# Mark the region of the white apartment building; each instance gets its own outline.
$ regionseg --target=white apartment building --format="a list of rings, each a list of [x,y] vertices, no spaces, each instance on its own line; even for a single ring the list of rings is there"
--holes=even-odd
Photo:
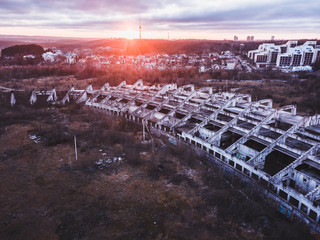
[[[248,56],[255,63],[258,68],[264,68],[268,66],[273,67],[277,67],[283,69],[290,69],[301,66],[309,66],[317,61],[320,61],[320,46],[317,46],[317,41],[307,41],[302,45],[298,46],[298,41],[289,41],[285,44],[280,45],[276,45],[273,43],[264,43],[260,45],[257,50],[253,50],[248,52]]]

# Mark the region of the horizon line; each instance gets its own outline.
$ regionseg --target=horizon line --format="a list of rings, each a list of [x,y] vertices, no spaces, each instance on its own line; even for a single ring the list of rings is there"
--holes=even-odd
[[[194,38],[175,38],[171,39],[163,38],[140,38],[142,39],[136,38],[114,37],[80,37],[82,36],[74,37],[67,36],[47,35],[30,35],[16,34],[18,35],[12,34],[0,34],[0,37],[10,37],[15,38],[13,37],[19,38],[17,37],[23,38],[21,37],[36,38],[55,38],[66,39],[70,39],[97,40],[164,40],[168,41],[187,40],[192,40],[213,41],[222,41],[243,42],[248,42],[269,41],[274,41],[295,40],[320,40],[320,39],[316,38],[291,38],[273,39],[275,40],[269,39],[263,39],[259,38],[252,41],[247,41],[247,39],[240,39],[236,41],[232,39],[216,39]],[[1,42],[4,39],[0,39]]]

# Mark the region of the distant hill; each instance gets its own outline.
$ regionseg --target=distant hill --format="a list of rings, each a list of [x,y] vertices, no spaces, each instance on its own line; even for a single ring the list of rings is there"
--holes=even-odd
[[[16,54],[21,54],[25,55],[32,54],[34,55],[43,53],[43,48],[48,48],[55,47],[64,51],[72,51],[77,48],[82,49],[86,48],[90,49],[94,49],[98,47],[111,47],[114,49],[107,54],[121,54],[130,55],[166,53],[166,54],[181,53],[195,53],[200,54],[204,52],[219,52],[229,50],[238,53],[241,51],[246,52],[250,50],[257,49],[259,45],[264,42],[271,42],[271,40],[258,40],[253,42],[224,40],[212,40],[186,39],[176,40],[154,39],[105,39],[77,38],[55,37],[37,36],[12,36],[0,35],[0,49],[3,47],[2,54],[8,56],[13,56]],[[278,44],[283,44],[288,40],[277,40],[272,42]],[[29,52],[28,48],[34,49],[30,46],[38,46],[38,48],[34,48],[35,52]],[[303,43],[307,40],[313,40],[311,39],[300,39],[299,44]],[[98,54],[105,54],[107,51],[102,52]],[[291,41],[295,39],[287,39]],[[320,44],[319,39],[317,44]]]
[[[141,39],[143,40],[136,39],[132,40],[122,39],[113,39],[111,40],[99,40],[95,42],[96,46],[109,46],[117,49],[121,49],[123,54],[130,55],[148,54],[163,53],[171,54],[178,53],[201,53],[204,51],[222,51],[231,50],[232,41],[225,41],[203,40],[192,40],[194,39],[186,40],[177,40],[171,41],[159,39]]]
[[[1,50],[1,56],[4,57],[8,56],[7,57],[11,56],[13,57],[19,55],[29,55],[29,54],[37,56],[41,56],[44,52],[44,50],[42,46],[35,44],[29,44],[27,45],[17,45],[5,48]]]
[[[236,53],[240,53],[240,50],[245,52],[250,50],[257,49],[259,45],[263,42],[271,42],[269,41],[253,41],[255,42],[238,41],[236,42],[228,40],[207,40],[189,39],[175,40],[151,39],[141,39],[143,40],[135,39],[131,40],[127,39],[106,39],[93,41],[87,43],[86,47],[90,47],[109,46],[115,49],[120,50],[118,54],[123,54],[130,55],[166,53],[166,54],[183,53],[189,54],[194,53],[201,54],[204,52],[211,52],[232,51]],[[279,44],[286,42],[284,41],[274,41],[274,43]]]

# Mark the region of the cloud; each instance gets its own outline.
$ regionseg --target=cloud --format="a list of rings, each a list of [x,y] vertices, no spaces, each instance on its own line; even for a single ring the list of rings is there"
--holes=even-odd
[[[0,0],[0,26],[5,27],[30,27],[66,29],[97,30],[102,30],[106,29],[115,30],[130,25],[137,26],[140,17],[142,20],[143,27],[154,31],[161,30],[200,31],[221,30],[237,31],[254,30],[258,31],[278,29],[289,30],[295,29],[300,32],[313,30],[318,34],[320,27],[320,4],[316,4],[314,0],[271,0],[267,1],[245,0],[217,0],[213,1],[203,0],[194,1],[188,0],[156,0],[152,1],[138,0],[134,1],[130,0],[105,0],[53,0],[49,1],[37,0]]]

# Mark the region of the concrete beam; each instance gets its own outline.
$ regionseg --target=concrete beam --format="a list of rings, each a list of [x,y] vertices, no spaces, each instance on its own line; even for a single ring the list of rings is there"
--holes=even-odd
[[[262,126],[263,125],[270,121],[275,116],[276,112],[274,109],[273,111],[260,122],[246,134],[243,136],[241,138],[226,149],[226,152],[230,152],[229,153],[235,148],[239,147],[239,145],[243,144],[248,140],[250,136],[259,131]]]
[[[288,174],[289,176],[293,170],[298,166],[302,164],[304,160],[305,160],[309,157],[310,153],[312,156],[320,146],[319,142],[318,144],[314,145],[314,146],[304,153],[298,158],[293,162],[280,171],[276,174],[270,178],[271,181],[278,184],[281,182],[283,177]]]
[[[176,95],[186,91],[185,90],[186,88],[190,88],[193,89],[193,85],[187,85],[185,86],[180,87],[174,91],[171,95],[155,108],[151,111],[145,116],[143,116],[147,119],[145,120],[149,120],[151,115],[152,117],[154,113],[160,111],[162,107],[175,97]]]
[[[55,88],[53,88],[50,94],[47,99],[47,102],[52,101],[57,101],[57,96]]]
[[[56,91],[53,87],[53,90],[45,91],[41,91],[33,90],[29,100],[30,104],[33,105],[37,100],[37,96],[48,96],[47,101],[47,102],[51,101],[55,101],[57,100],[57,96]]]
[[[239,118],[240,117],[244,116],[244,114],[250,110],[255,104],[254,102],[251,102],[245,109],[229,122],[223,126],[220,130],[212,134],[212,135],[207,141],[211,143],[212,144],[216,144],[214,145],[219,146],[220,140],[223,133],[229,128],[234,125],[236,125]]]
[[[150,86],[152,87],[148,87],[144,90],[143,90],[138,94],[124,106],[121,110],[121,112],[126,112],[129,108],[135,101],[137,99],[143,95],[143,93],[144,93],[149,90],[154,88],[156,86],[154,85]]]
[[[313,202],[319,199],[320,199],[320,186],[318,186],[307,194],[304,196],[308,199]]]
[[[189,134],[193,135],[196,132],[202,127],[206,125],[210,120],[212,120],[216,119],[219,113],[225,108],[233,104],[237,101],[239,96],[238,94],[234,94],[233,97],[232,97],[222,105],[215,111],[203,121],[198,125],[194,128],[189,131]],[[214,94],[210,97],[212,98],[211,101],[215,101],[213,100],[219,97],[218,96],[221,94]]]
[[[186,116],[176,123],[171,127],[171,130],[173,130],[173,128],[184,122],[185,122],[189,119],[190,119],[193,113],[198,112],[201,108],[202,107],[208,102],[211,100],[211,96],[209,96],[209,97],[201,102],[196,108],[189,112]],[[211,90],[212,93],[212,88],[210,88]]]
[[[64,97],[61,102],[62,102],[62,103],[64,106],[66,101],[69,102],[70,102],[70,95],[74,90],[76,88],[73,87],[72,86]]]
[[[256,156],[248,161],[248,164],[251,164],[255,166],[261,165],[259,166],[263,167],[264,165],[265,157],[270,153],[272,152],[275,146],[279,143],[283,143],[288,136],[301,126],[305,124],[306,120],[307,117],[304,117],[297,123],[287,130],[285,134],[281,135],[276,139],[268,146],[264,149]]]
[[[172,96],[175,91],[176,93],[177,89],[177,85],[175,84],[169,84],[164,86],[153,96],[143,104],[136,109],[132,114],[133,115],[137,115],[137,113],[148,106],[148,104],[158,97],[160,94],[164,94],[169,92],[169,91],[173,90],[173,94],[172,92],[169,96]]]
[[[188,96],[181,102],[176,106],[167,114],[161,119],[156,123],[158,124],[156,125],[161,126],[165,120],[169,118],[169,116],[171,116],[179,109],[188,101],[197,94],[197,91],[194,91],[190,93],[189,96]]]
[[[78,98],[76,102],[79,103],[84,102],[88,100],[88,92],[93,90],[92,85],[89,85],[86,89],[82,94],[80,97],[81,98]]]

